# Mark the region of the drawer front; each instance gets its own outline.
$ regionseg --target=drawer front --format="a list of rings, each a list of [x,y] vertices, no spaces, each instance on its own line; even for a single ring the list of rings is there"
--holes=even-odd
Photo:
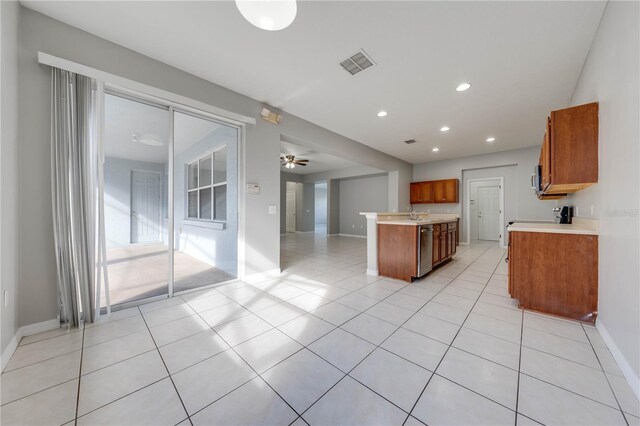
[[[454,221],[454,223],[449,223],[448,225],[448,229],[456,229],[457,227],[457,225]]]
[[[441,225],[439,224],[434,224],[433,227],[434,232],[439,232],[441,229]]]

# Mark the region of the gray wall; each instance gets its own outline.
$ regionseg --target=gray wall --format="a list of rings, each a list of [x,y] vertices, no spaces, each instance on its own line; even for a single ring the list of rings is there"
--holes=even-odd
[[[174,164],[174,193],[175,249],[182,251],[197,259],[223,270],[232,275],[237,275],[238,191],[238,137],[236,129],[228,126],[220,126],[182,152],[176,154]],[[208,222],[188,220],[186,212],[187,203],[186,194],[186,165],[201,156],[226,145],[227,149],[227,218],[224,229],[216,229],[214,225]]]
[[[366,218],[359,213],[361,212],[384,211],[388,209],[388,175],[344,179],[339,181],[339,226],[340,234],[366,235]]]
[[[105,234],[108,248],[126,246],[131,243],[131,174],[132,170],[160,172],[161,176],[163,198],[161,204],[162,218],[166,218],[167,195],[167,177],[165,171],[166,164],[131,160],[113,157],[106,157],[104,167],[104,183],[105,223]],[[165,232],[165,224],[160,222],[157,226]]]
[[[327,225],[327,186],[325,182],[321,184],[315,184],[315,206],[315,215],[314,219],[315,225]]]
[[[466,186],[462,176],[466,179],[499,176],[505,176],[505,225],[511,220],[553,220],[552,208],[558,204],[554,201],[539,201],[531,188],[530,179],[534,166],[538,164],[540,146],[534,147],[489,154],[425,163],[414,166],[413,175],[413,181],[435,180],[439,179],[456,178],[460,179],[462,189]],[[461,215],[461,224],[462,230],[461,241],[466,241],[466,228],[463,211],[463,202],[455,204],[428,204],[412,205],[416,211],[429,211],[433,213],[456,213]],[[481,170],[500,167],[500,175],[495,175],[496,170]],[[461,192],[460,201],[464,200],[465,193]],[[541,128],[541,138],[544,131],[544,122]]]
[[[327,184],[328,188],[327,196],[328,202],[327,235],[335,235],[340,233],[340,180],[329,180]]]
[[[19,160],[18,125],[18,22],[19,6],[16,1],[1,1],[0,6],[0,26],[1,30],[0,43],[0,187],[1,194],[0,201],[0,284],[1,288],[0,301],[6,290],[8,297],[8,306],[4,308],[4,303],[0,303],[1,319],[1,344],[0,349],[3,353],[20,326],[18,306],[19,302],[19,224],[19,200],[18,196],[19,180],[18,164]],[[50,180],[47,175],[42,182],[48,189]],[[55,314],[47,318],[54,318]]]
[[[599,183],[569,197],[568,201],[578,208],[577,216],[600,219],[599,255],[599,289],[598,326],[604,328],[624,360],[628,367],[623,369],[636,388],[636,393],[640,397],[639,381],[640,371],[640,272],[637,265],[640,254],[640,224],[639,213],[640,201],[639,192],[640,182],[639,79],[639,2],[609,2],[607,6],[571,101],[572,106],[599,100]]]
[[[194,99],[236,113],[258,118],[256,124],[247,126],[245,137],[245,182],[260,184],[260,194],[244,195],[246,218],[245,228],[239,230],[245,237],[246,274],[251,274],[279,268],[279,216],[268,214],[268,207],[280,205],[280,141],[283,134],[315,144],[322,153],[330,150],[345,151],[350,158],[358,156],[383,168],[410,170],[411,165],[284,112],[282,125],[274,125],[258,119],[262,103],[169,66],[20,6],[19,44],[19,89],[20,97],[18,131],[20,143],[18,163],[23,193],[30,195],[19,199],[21,222],[19,228],[20,249],[19,253],[20,291],[20,324],[31,324],[55,318],[57,314],[57,292],[55,282],[55,260],[51,219],[51,199],[49,186],[41,183],[49,181],[50,167],[49,144],[50,100],[50,68],[37,64],[37,52],[41,51]]]

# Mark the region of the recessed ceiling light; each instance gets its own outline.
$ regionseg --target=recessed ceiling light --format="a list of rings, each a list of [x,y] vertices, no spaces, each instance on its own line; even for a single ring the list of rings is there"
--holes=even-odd
[[[377,114],[378,117],[383,117],[387,116],[388,113],[386,111],[382,110],[383,111],[379,111]]]
[[[446,126],[444,126],[440,128],[441,133],[442,132],[446,132],[450,130],[450,128]]]
[[[460,92],[468,90],[471,86],[471,84],[466,82],[460,84],[456,87],[456,91]]]
[[[433,148],[432,149],[433,152],[438,152],[439,150],[439,148],[437,147],[435,147]]]
[[[486,139],[486,142],[491,143],[495,141],[495,138],[494,137],[490,137]]]

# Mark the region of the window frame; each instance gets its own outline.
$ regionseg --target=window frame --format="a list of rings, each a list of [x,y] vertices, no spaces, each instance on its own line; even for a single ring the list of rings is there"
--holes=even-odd
[[[214,188],[224,186],[226,194],[227,180],[227,168],[225,165],[225,180],[220,182],[214,183],[215,169],[214,170],[215,154],[220,151],[228,149],[226,142],[225,144],[208,151],[185,164],[186,173],[185,186],[185,201],[186,205],[185,212],[185,220],[209,223],[221,223],[226,224],[227,220],[217,219],[216,218],[215,192]],[[200,190],[210,189],[211,198],[210,218],[201,218],[200,199]],[[210,156],[211,176],[209,185],[200,186],[200,161],[206,158]],[[191,193],[196,193],[196,205],[197,217],[190,216],[189,203],[189,197]],[[196,186],[190,189],[190,167],[196,166]],[[225,218],[228,212],[225,211]],[[225,202],[225,210],[227,205]]]

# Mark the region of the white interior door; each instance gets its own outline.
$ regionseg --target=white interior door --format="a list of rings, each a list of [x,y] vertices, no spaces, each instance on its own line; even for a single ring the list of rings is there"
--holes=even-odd
[[[286,232],[296,232],[296,195],[295,191],[287,191],[286,196]]]
[[[478,238],[481,240],[498,241],[500,238],[500,186],[491,186],[489,187],[478,187],[478,214],[479,234]]]
[[[161,186],[160,173],[156,172],[140,171],[132,171],[131,180],[131,242],[134,243],[160,241],[161,208]]]

